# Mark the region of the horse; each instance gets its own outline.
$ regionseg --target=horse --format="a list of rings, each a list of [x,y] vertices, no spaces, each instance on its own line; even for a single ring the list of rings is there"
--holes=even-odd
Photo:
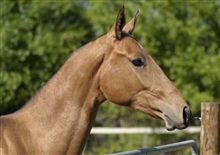
[[[124,5],[119,11],[115,22],[109,32],[93,41],[88,43],[72,54],[54,76],[17,112],[0,117],[1,142],[0,149],[1,155],[60,155],[65,154],[78,155],[82,153],[86,141],[88,137],[98,109],[103,102],[107,100],[115,104],[132,108],[164,121],[167,130],[183,129],[188,126],[191,113],[189,107],[177,89],[149,54],[137,40],[132,35],[137,21],[138,13],[127,23],[125,21]]]

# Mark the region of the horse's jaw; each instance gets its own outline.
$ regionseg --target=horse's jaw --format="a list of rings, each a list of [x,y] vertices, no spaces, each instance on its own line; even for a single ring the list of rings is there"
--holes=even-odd
[[[160,119],[164,121],[165,126],[168,131],[171,131],[177,129],[183,129],[187,127],[189,123],[189,120],[191,116],[191,113],[188,107],[183,104],[179,104],[178,107],[175,107],[176,104],[172,104],[172,103],[166,100],[163,101],[163,98],[157,99],[154,98],[156,97],[148,93],[144,90],[145,91],[140,91],[134,98],[131,104],[131,107],[135,109],[153,117],[157,119]]]

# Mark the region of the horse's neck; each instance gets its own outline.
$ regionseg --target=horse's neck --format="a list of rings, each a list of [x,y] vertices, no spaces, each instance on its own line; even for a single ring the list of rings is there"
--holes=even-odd
[[[89,133],[98,108],[98,103],[104,100],[101,96],[98,86],[98,70],[103,60],[104,51],[105,46],[99,44],[99,39],[95,43],[91,43],[85,46],[75,53],[69,58],[58,72],[29,102],[18,114],[23,117],[28,124],[27,126],[31,128],[31,132],[39,141],[43,142],[47,141],[46,150],[51,148],[50,144],[59,147],[67,149],[69,153],[75,154],[79,154]]]

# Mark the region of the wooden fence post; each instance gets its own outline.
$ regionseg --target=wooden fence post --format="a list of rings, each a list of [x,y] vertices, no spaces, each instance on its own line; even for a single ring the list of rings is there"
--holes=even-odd
[[[201,104],[201,126],[200,145],[200,154],[203,155],[218,155],[218,153],[220,145],[219,138],[220,140],[220,128],[219,130],[220,124],[220,104],[214,103],[210,103],[206,102]]]

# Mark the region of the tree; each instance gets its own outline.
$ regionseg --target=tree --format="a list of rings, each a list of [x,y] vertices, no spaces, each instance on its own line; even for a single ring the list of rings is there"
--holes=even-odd
[[[1,60],[0,87],[1,100],[0,107],[0,114],[4,114],[12,112],[21,107],[34,93],[38,89],[54,74],[67,58],[70,53],[84,44],[93,38],[94,34],[88,19],[83,13],[84,9],[77,1],[70,1],[68,2],[48,0],[41,2],[37,0],[29,1],[23,0],[7,1],[5,0],[0,2],[1,10],[1,21],[0,25],[1,45],[1,51],[0,56]]]

